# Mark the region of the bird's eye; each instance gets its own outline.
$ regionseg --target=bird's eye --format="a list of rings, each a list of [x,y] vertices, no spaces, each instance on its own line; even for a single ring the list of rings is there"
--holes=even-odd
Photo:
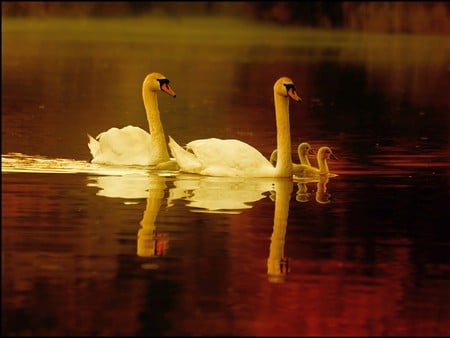
[[[158,83],[159,81],[160,87],[165,84],[168,85],[170,83],[169,79],[164,78],[162,79],[157,79]]]
[[[295,85],[293,84],[284,84],[285,88],[286,86],[286,91],[289,92],[289,90],[294,89],[292,90],[296,91]]]

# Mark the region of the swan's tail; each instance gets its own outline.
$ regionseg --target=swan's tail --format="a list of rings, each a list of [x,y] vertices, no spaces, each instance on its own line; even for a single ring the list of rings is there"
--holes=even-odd
[[[197,159],[193,153],[189,152],[184,149],[169,135],[169,140],[168,145],[172,155],[176,160],[179,166],[181,171],[196,173],[201,170],[203,166],[201,162]]]
[[[90,150],[92,156],[94,159],[99,151],[100,146],[98,141],[94,138],[91,135],[87,134],[88,138],[88,146]]]

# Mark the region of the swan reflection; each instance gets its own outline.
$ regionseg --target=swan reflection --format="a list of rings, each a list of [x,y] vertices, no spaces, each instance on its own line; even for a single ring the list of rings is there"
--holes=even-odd
[[[155,224],[157,215],[158,215],[162,200],[164,197],[164,192],[167,186],[166,185],[165,178],[157,175],[151,175],[153,179],[149,187],[146,208],[142,219],[140,223],[141,227],[138,232],[137,239],[137,255],[143,257],[164,256],[167,248],[168,248],[168,239],[166,234],[157,232]]]
[[[296,195],[296,201],[301,202],[309,202],[312,198],[312,193],[308,192],[308,187],[306,183],[307,182],[298,182],[297,185],[298,187]]]
[[[174,187],[169,190],[168,207],[173,206],[175,200],[179,199],[188,201],[187,206],[191,207],[193,212],[226,213],[231,213],[236,214],[241,213],[243,209],[247,209],[251,208],[253,203],[266,197],[265,193],[273,190],[273,180],[261,178],[223,177],[218,177],[184,174],[180,174],[173,183]]]
[[[124,204],[138,203],[137,199],[146,199],[146,207],[142,218],[140,222],[140,227],[137,234],[137,255],[141,257],[148,257],[161,256],[165,255],[168,245],[168,239],[166,234],[158,232],[156,228],[156,221],[167,186],[165,177],[157,174],[150,173],[149,175],[100,176],[91,177],[88,186],[100,188],[96,195],[113,198],[120,198],[127,199]]]
[[[288,257],[285,256],[284,249],[288,220],[290,201],[291,195],[293,191],[293,182],[288,179],[279,179],[274,182],[274,191],[272,195],[275,202],[273,225],[273,230],[269,250],[269,256],[267,262],[267,272],[269,282],[276,283],[280,283],[284,282],[287,274],[290,270]],[[307,184],[316,183],[315,199],[317,203],[325,204],[330,202],[330,195],[327,191],[327,185],[329,181],[330,175],[321,175],[316,179],[312,179],[309,181],[302,180],[297,182],[298,189],[296,193],[296,201],[301,202],[309,202],[312,198],[312,193],[309,193]]]
[[[296,201],[304,203],[312,200],[314,195],[317,203],[324,204],[330,203],[331,194],[327,192],[327,185],[329,181],[330,177],[336,176],[331,174],[325,174],[318,177],[314,179],[304,180],[297,180],[297,186],[298,188],[296,194]],[[309,191],[307,186],[316,183],[316,189],[315,193]]]
[[[198,175],[182,174],[166,177],[161,174],[149,173],[148,175],[102,176],[91,177],[88,186],[99,188],[97,195],[107,197],[128,199],[123,203],[128,204],[137,199],[146,199],[146,206],[137,235],[137,255],[141,257],[154,257],[165,255],[169,241],[167,235],[157,231],[156,220],[163,200],[168,192],[167,203],[168,207],[174,206],[176,200],[188,201],[185,205],[195,212],[220,213],[226,214],[231,213],[238,214],[245,210],[253,207],[254,203],[268,196],[274,201],[274,211],[273,226],[267,262],[267,273],[269,281],[278,283],[285,281],[285,277],[289,270],[289,261],[284,253],[284,249],[291,196],[294,190],[294,183],[298,188],[294,195],[297,202],[307,202],[312,200],[314,194],[316,203],[324,204],[330,202],[330,195],[327,190],[330,175],[321,175],[315,179],[295,181],[289,178],[243,178],[211,177]],[[315,192],[308,192],[308,185],[316,185]],[[167,187],[170,182],[173,187]]]
[[[267,273],[270,282],[282,282],[285,280],[285,276],[289,270],[288,260],[284,253],[284,248],[289,210],[289,204],[293,187],[293,182],[289,179],[279,179],[274,183],[275,193],[274,191],[275,199],[275,209],[274,214],[273,229],[269,251],[269,256],[267,262]]]
[[[239,213],[239,209],[247,209],[252,207],[255,202],[268,196],[275,202],[274,211],[273,226],[267,262],[267,273],[269,282],[278,283],[285,281],[285,277],[289,270],[289,260],[284,253],[284,249],[288,220],[290,201],[294,188],[294,183],[297,184],[296,198],[297,202],[305,202],[312,201],[314,197],[316,202],[321,204],[330,203],[330,195],[327,191],[327,185],[332,175],[321,175],[315,178],[296,180],[288,178],[249,178],[243,179],[235,178],[213,177],[180,174],[174,182],[174,188],[169,190],[169,200],[168,205],[173,205],[175,199],[182,199],[190,202],[186,205],[191,207],[191,211],[196,211],[224,213]],[[308,192],[308,185],[315,185],[315,192]]]
[[[124,175],[122,176],[100,176],[90,177],[90,181],[86,186],[100,188],[96,194],[97,195],[112,198],[121,198],[129,200],[140,199],[144,199],[148,197],[149,191],[155,181],[154,175]],[[135,203],[132,201],[128,201],[125,204]]]
[[[328,175],[321,175],[318,182],[317,183],[317,188],[315,196],[316,198],[316,202],[320,203],[321,204],[325,204],[330,203],[330,200],[331,194],[327,192],[327,185],[329,181],[330,176]]]

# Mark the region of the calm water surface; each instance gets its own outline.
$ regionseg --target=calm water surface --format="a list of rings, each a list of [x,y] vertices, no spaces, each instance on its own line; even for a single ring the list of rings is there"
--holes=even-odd
[[[448,96],[448,39],[428,36],[389,36],[276,28],[229,20],[108,20],[34,21],[2,20],[2,335],[450,335],[449,189]],[[291,76],[304,100],[300,105],[291,104],[291,132],[293,157],[299,142],[309,141],[314,149],[328,144],[339,158],[328,163],[336,176],[321,180],[211,178],[141,167],[91,165],[86,133],[94,135],[111,127],[132,124],[148,129],[141,96],[141,83],[148,72],[159,71],[169,78],[178,98],[159,95],[159,105],[166,133],[182,144],[195,138],[210,137],[238,138],[255,146],[267,157],[276,146],[272,85],[279,76]]]

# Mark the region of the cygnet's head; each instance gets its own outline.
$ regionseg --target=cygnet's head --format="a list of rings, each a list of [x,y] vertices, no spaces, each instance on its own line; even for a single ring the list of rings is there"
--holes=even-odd
[[[318,158],[326,159],[330,159],[331,157],[336,158],[336,157],[333,153],[331,149],[327,146],[322,146],[318,151]]]
[[[299,144],[298,149],[298,154],[302,154],[306,155],[312,153],[310,154],[314,154],[315,153],[311,147],[311,145],[307,142],[303,142]]]

